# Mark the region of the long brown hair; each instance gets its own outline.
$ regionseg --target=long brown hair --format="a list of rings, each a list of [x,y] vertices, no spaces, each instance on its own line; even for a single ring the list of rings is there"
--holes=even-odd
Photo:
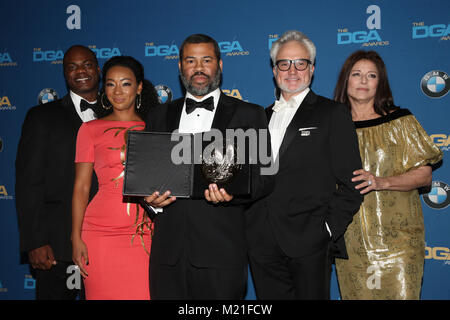
[[[334,92],[334,100],[350,106],[350,103],[347,92],[348,80],[353,67],[359,60],[368,60],[374,63],[377,68],[379,80],[374,103],[374,111],[381,116],[388,114],[392,110],[397,108],[394,104],[392,93],[389,84],[386,67],[382,59],[376,51],[370,51],[358,50],[349,56],[344,63],[339,75],[337,83]]]

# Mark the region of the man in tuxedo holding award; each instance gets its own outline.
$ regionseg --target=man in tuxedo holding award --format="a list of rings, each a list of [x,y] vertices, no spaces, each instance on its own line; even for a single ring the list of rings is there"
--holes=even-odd
[[[78,130],[82,123],[97,118],[91,105],[97,101],[100,71],[95,53],[88,48],[80,45],[75,45],[67,50],[63,59],[64,76],[70,92],[61,99],[31,108],[26,115],[23,125],[16,158],[16,206],[18,217],[21,252],[28,254],[30,264],[36,271],[36,298],[47,300],[75,299],[79,291],[68,288],[66,281],[71,274],[67,272],[70,265],[72,265],[71,226],[72,218],[71,214],[72,194],[75,172],[75,147]],[[95,176],[91,192],[91,197],[97,188],[97,180]]]
[[[150,260],[150,288],[152,299],[240,299],[244,297],[247,279],[247,248],[245,234],[245,202],[212,183],[204,193],[204,198],[177,199],[170,195],[170,190],[160,194],[156,192],[145,198],[146,202],[154,208],[162,208],[163,212],[156,216]],[[216,41],[207,35],[195,34],[185,39],[180,49],[179,64],[180,76],[186,91],[186,96],[165,105],[157,106],[150,111],[146,123],[146,131],[161,132],[199,133],[215,129],[225,133],[226,129],[250,128],[255,130],[267,129],[267,119],[263,108],[225,95],[219,89],[223,64],[220,55],[220,50]],[[252,192],[249,201],[259,198],[271,191],[273,178],[260,176],[259,173],[252,177]]]
[[[348,107],[315,94],[309,87],[314,70],[315,47],[311,40],[299,31],[288,31],[273,44],[270,54],[273,62],[273,73],[281,94],[279,100],[266,109],[274,157],[279,164],[279,169],[275,177],[275,189],[269,196],[255,203],[249,212],[248,219],[249,258],[256,292],[258,299],[329,299],[331,268],[331,261],[334,256],[346,258],[345,245],[343,235],[353,216],[359,209],[362,197],[352,181],[353,171],[361,168],[357,137]]]

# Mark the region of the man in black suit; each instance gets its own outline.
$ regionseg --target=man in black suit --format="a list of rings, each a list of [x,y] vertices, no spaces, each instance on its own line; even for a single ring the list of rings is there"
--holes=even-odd
[[[361,168],[361,163],[355,130],[348,107],[339,104],[315,94],[309,87],[314,70],[315,46],[303,33],[296,31],[288,31],[274,43],[271,52],[274,76],[281,93],[279,100],[266,109],[269,121],[273,155],[280,167],[275,177],[275,189],[269,196],[255,203],[248,213],[248,231],[250,263],[257,296],[261,299],[329,299],[331,271],[331,261],[334,256],[346,257],[343,235],[354,214],[358,211],[362,197],[351,181],[354,170]]]
[[[21,252],[28,254],[29,263],[36,271],[36,299],[75,299],[79,291],[68,288],[67,279],[71,274],[66,270],[72,264],[71,231],[71,207],[74,178],[74,165],[76,138],[78,130],[83,121],[88,121],[95,118],[94,110],[90,109],[87,102],[93,103],[97,100],[100,71],[95,54],[87,47],[76,45],[67,50],[63,59],[64,76],[70,92],[62,99],[34,107],[29,110],[24,121],[16,159],[16,205],[18,216]]]
[[[236,199],[222,188],[218,189],[214,183],[205,192],[205,199],[176,199],[170,196],[170,190],[163,194],[146,197],[146,201],[154,207],[163,207],[163,213],[156,215],[150,262],[150,290],[152,299],[240,299],[244,297],[247,279],[247,249],[245,235],[244,199]],[[209,36],[196,34],[188,37],[181,45],[179,67],[181,79],[186,89],[186,96],[171,103],[154,108],[148,114],[146,130],[150,131],[169,132],[177,131],[187,133],[195,133],[218,129],[224,134],[226,129],[267,129],[267,119],[263,108],[225,95],[219,89],[223,64],[217,42]],[[273,186],[273,178],[260,176],[257,164],[253,169],[252,184],[252,195],[248,202],[268,194]],[[195,108],[194,103],[203,101],[203,106]]]

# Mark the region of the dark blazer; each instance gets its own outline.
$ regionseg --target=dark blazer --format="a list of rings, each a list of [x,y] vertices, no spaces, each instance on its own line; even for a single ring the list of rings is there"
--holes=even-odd
[[[247,248],[245,236],[245,226],[244,211],[246,207],[245,201],[233,200],[227,204],[215,205],[203,199],[183,199],[179,198],[172,204],[164,208],[164,212],[156,216],[154,235],[152,239],[151,259],[150,263],[174,265],[184,251],[192,264],[198,267],[221,267],[234,266],[239,267],[247,265]],[[242,128],[267,129],[267,120],[263,107],[248,103],[235,98],[229,97],[221,93],[214,119],[211,127],[223,131],[228,128]],[[178,129],[184,102],[184,97],[168,104],[158,106],[150,110],[146,122],[146,130],[156,132],[171,132]],[[252,198],[248,202],[268,194],[273,188],[273,177],[264,177],[254,174],[252,178]],[[258,172],[257,165],[252,172]],[[163,192],[167,190],[159,190]]]
[[[15,192],[20,238],[20,251],[26,252],[45,245],[50,245],[53,249],[56,261],[72,261],[71,234],[71,205],[75,171],[74,166],[77,133],[82,121],[78,115],[69,94],[62,99],[34,107],[29,110],[24,121],[16,158],[16,179]],[[97,188],[97,178],[93,176],[92,189],[92,195]]]
[[[317,95],[310,91],[298,109],[287,129],[279,151],[279,170],[275,177],[275,189],[269,196],[255,203],[248,214],[249,222],[248,236],[251,250],[257,252],[260,245],[259,236],[264,229],[261,223],[268,220],[277,242],[285,254],[291,257],[299,257],[307,255],[326,245],[331,240],[325,225],[325,221],[331,229],[333,256],[347,257],[343,235],[354,214],[358,211],[363,198],[355,187],[356,183],[352,183],[353,171],[362,168],[356,133],[348,107]],[[272,115],[273,105],[266,109],[269,121]]]

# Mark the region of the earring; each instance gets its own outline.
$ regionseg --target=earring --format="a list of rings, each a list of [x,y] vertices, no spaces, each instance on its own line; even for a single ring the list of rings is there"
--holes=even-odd
[[[102,106],[105,110],[109,110],[111,108],[111,104],[108,105],[110,106],[105,106],[104,101],[103,103],[104,91],[101,96],[101,104]]]
[[[136,98],[136,101],[138,101],[136,107],[138,109],[140,109],[141,105],[141,99],[142,101],[141,96],[139,93]]]

